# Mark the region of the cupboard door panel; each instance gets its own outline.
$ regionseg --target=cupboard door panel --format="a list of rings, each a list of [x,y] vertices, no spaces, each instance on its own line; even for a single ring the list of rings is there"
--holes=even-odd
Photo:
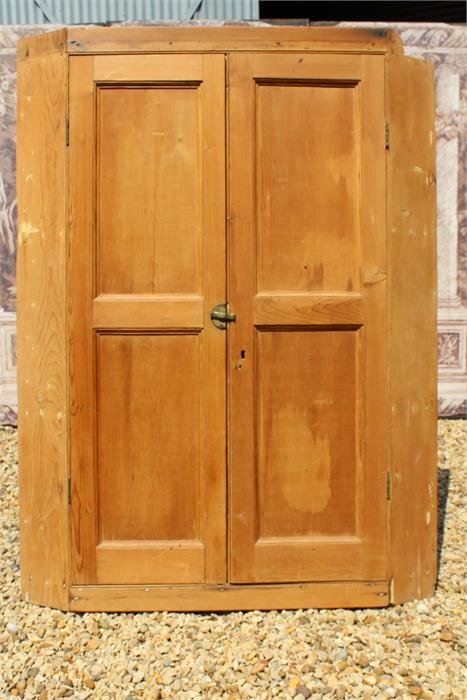
[[[201,464],[200,363],[200,335],[123,335],[99,334],[97,341],[97,399],[99,407],[97,480],[99,487],[99,545],[97,549],[97,582],[102,583],[129,581],[129,572],[134,577],[134,582],[145,582],[150,575],[151,552],[157,551],[158,576],[173,577],[179,582],[202,581],[202,566],[203,552],[200,507],[204,507],[200,485]],[[126,557],[134,561],[128,573],[125,569]],[[186,560],[188,552],[195,555],[195,561]],[[174,558],[180,570],[172,570]],[[119,572],[122,568],[125,572],[119,579]]]
[[[230,56],[229,122],[230,126],[229,301],[238,321],[229,328],[230,378],[230,580],[237,583],[321,580],[381,580],[386,576],[386,318],[384,63],[383,57],[350,56],[250,55]]]
[[[257,215],[258,291],[282,289],[302,291],[330,289],[353,290],[357,285],[356,213],[354,204],[357,192],[358,143],[354,137],[358,116],[358,94],[352,81],[336,86],[303,81],[284,85],[258,81],[255,90],[256,107]]]
[[[70,102],[70,370],[73,580],[77,583],[133,584],[225,582],[226,578],[225,448],[226,443],[225,334],[210,323],[211,306],[225,299],[225,241],[225,81],[224,56],[155,56],[71,57]]]
[[[98,475],[100,512],[99,517],[100,535],[103,540],[186,540],[199,538],[200,461],[201,455],[200,432],[200,339],[198,335],[123,335],[100,334],[98,338],[98,377],[99,429]]]
[[[200,168],[199,130],[200,83],[187,87],[150,86],[130,89],[124,87],[104,86],[98,90],[99,139],[98,154],[98,289],[100,293],[151,293],[198,292],[200,275],[199,264],[199,243],[202,226],[200,189],[202,182]],[[144,160],[134,155],[139,153],[144,155]]]
[[[263,331],[258,333],[256,359],[258,366],[256,394],[258,398],[258,538],[287,538],[336,535],[347,536],[356,534],[356,479],[359,457],[355,424],[359,395],[357,383],[358,331],[347,330]]]

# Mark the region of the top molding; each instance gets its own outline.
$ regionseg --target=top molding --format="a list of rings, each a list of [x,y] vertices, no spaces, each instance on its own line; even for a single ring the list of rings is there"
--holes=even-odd
[[[241,25],[207,26],[178,25],[162,26],[119,26],[110,27],[92,26],[74,26],[22,39],[18,42],[18,59],[57,52],[77,55],[88,54],[182,52],[196,53],[245,51],[250,52],[272,51],[277,52],[363,53],[369,54],[403,53],[402,41],[397,33],[392,29],[323,27],[271,26],[258,27]]]

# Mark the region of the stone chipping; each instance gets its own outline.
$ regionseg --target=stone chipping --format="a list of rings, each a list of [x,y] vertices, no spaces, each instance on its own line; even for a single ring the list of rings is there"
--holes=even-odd
[[[439,420],[439,494],[441,555],[438,587],[433,598],[379,610],[312,610],[207,614],[163,613],[111,614],[101,613],[83,614],[67,613],[24,603],[19,588],[16,429],[7,427],[0,428],[0,597],[0,698],[23,698],[41,700],[52,698],[98,698],[125,700],[169,698],[179,700],[200,698],[253,699],[288,698],[304,699],[333,698],[424,698],[458,700],[467,697],[465,603],[465,537],[467,513],[464,509],[467,462],[467,420]]]

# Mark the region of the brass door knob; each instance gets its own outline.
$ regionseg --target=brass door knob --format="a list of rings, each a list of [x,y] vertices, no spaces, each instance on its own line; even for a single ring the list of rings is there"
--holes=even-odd
[[[236,321],[236,315],[230,311],[227,302],[222,302],[224,303],[219,303],[214,306],[211,311],[210,317],[214,326],[220,329],[226,329],[228,323]]]

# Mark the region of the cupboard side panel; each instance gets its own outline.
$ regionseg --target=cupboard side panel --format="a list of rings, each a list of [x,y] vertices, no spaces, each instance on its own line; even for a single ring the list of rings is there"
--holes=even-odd
[[[436,413],[436,272],[434,99],[432,65],[416,59],[393,56],[388,63],[388,107],[390,130],[390,145],[388,159],[389,350],[390,461],[392,470],[391,531],[391,563],[393,582],[393,603],[429,595],[433,592],[436,578]]]
[[[27,600],[44,605],[68,609],[68,549],[67,458],[67,349],[66,326],[66,160],[67,56],[61,52],[18,61],[17,175],[18,205],[17,283],[18,303],[19,483],[20,491],[20,550],[22,591]]]

